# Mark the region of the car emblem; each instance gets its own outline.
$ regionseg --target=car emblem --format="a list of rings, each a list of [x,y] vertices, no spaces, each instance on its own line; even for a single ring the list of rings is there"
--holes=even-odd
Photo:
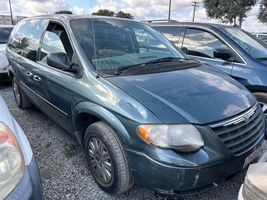
[[[243,116],[244,121],[247,122],[250,118],[252,116],[247,114]]]

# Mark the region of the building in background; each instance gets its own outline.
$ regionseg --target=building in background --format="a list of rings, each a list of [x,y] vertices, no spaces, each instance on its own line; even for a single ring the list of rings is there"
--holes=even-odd
[[[12,24],[11,17],[10,15],[0,15],[0,25],[10,25]],[[27,17],[23,16],[14,16],[14,24],[15,24],[21,20]]]

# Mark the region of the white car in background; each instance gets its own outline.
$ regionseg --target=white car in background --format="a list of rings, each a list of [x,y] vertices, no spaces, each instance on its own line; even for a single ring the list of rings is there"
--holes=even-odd
[[[267,151],[266,151],[259,160],[257,164],[252,164],[249,166],[245,180],[239,191],[238,200],[266,200],[267,198]]]
[[[32,199],[41,200],[42,198],[42,188],[39,173],[36,162],[34,158],[32,150],[30,145],[23,131],[16,121],[12,116],[9,111],[4,101],[0,95],[0,199],[11,200],[28,200]]]
[[[6,44],[7,44],[9,37],[12,31],[14,26],[12,25],[0,25],[0,81],[5,81],[9,80],[8,75],[8,71],[9,63],[5,55]]]

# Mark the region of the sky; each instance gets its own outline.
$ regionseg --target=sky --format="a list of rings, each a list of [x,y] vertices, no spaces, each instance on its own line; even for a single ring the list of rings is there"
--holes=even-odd
[[[14,15],[24,16],[28,16],[52,13],[59,10],[70,10],[76,14],[89,14],[100,9],[108,9],[117,12],[120,10],[131,13],[136,20],[163,19],[167,19],[168,13],[168,6],[169,0],[11,0],[12,8]],[[182,21],[192,21],[192,12],[193,14],[192,0],[172,0],[172,7],[171,18],[175,20]],[[259,10],[259,4],[257,4],[252,10],[248,12],[248,16],[245,21],[242,28],[248,31],[253,32],[267,32],[267,25],[262,24],[258,21],[257,17]],[[211,22],[220,23],[220,21],[207,18],[205,10],[200,2],[196,15],[196,22]],[[0,14],[9,14],[8,0],[0,0]]]

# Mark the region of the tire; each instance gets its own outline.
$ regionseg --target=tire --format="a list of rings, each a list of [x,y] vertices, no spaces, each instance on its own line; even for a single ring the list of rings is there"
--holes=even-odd
[[[253,93],[256,97],[263,110],[265,117],[266,124],[267,126],[267,93],[257,92],[255,93]],[[266,126],[265,134],[265,139],[267,139],[267,128]]]
[[[20,109],[24,109],[28,108],[32,106],[31,102],[30,102],[23,91],[21,90],[17,81],[15,78],[13,78],[12,83],[13,92],[15,100],[17,105]]]
[[[95,180],[101,189],[110,194],[120,194],[126,192],[132,185],[132,178],[129,163],[125,152],[123,146],[114,130],[105,123],[101,121],[91,124],[87,129],[85,133],[84,140],[84,145],[86,153],[86,158],[88,162],[90,170]],[[103,173],[104,170],[107,173]]]

